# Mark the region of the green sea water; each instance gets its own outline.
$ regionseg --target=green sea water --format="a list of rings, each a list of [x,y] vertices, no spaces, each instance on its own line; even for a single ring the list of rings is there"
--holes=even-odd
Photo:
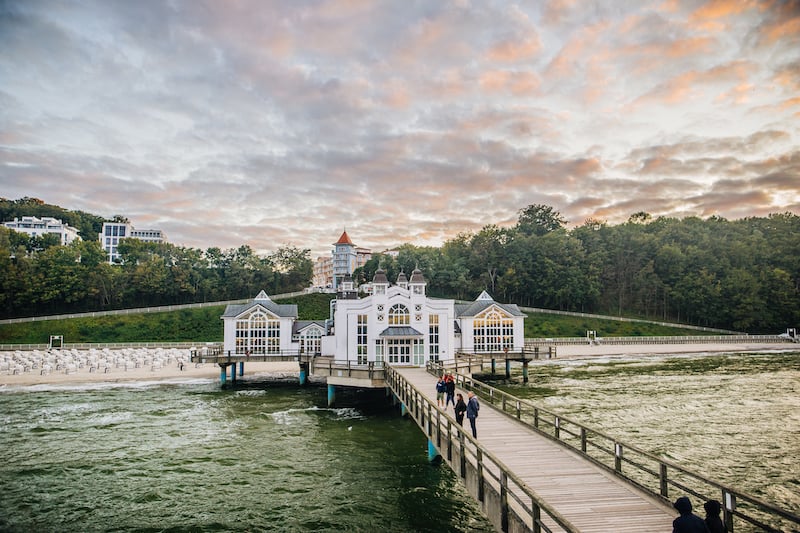
[[[0,388],[0,532],[166,531],[171,532],[242,531],[378,531],[391,532],[494,531],[447,466],[429,464],[425,436],[380,394],[365,404],[328,408],[324,387],[298,387],[296,383],[251,382],[238,388],[222,390],[215,380],[196,381]]]

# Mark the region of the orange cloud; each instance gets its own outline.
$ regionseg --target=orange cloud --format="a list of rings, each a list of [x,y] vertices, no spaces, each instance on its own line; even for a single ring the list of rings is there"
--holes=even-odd
[[[522,40],[507,40],[496,44],[490,48],[487,54],[489,59],[493,61],[514,62],[528,59],[534,56],[539,52],[541,45],[538,36],[534,35]]]
[[[696,10],[691,16],[689,20],[690,24],[696,28],[708,31],[718,31],[726,29],[728,25],[726,19],[733,15],[737,15],[745,11],[752,9],[758,5],[756,0],[712,0]]]

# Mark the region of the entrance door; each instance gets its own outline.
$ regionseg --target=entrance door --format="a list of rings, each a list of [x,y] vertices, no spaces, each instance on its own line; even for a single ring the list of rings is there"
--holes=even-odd
[[[387,339],[389,363],[392,364],[409,364],[411,361],[411,343],[409,339]]]

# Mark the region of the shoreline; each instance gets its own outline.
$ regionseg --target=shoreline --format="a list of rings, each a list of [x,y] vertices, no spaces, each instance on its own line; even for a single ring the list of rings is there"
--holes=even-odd
[[[122,368],[110,368],[108,372],[90,371],[87,367],[74,369],[68,373],[63,370],[55,370],[43,374],[39,368],[17,374],[0,373],[0,390],[8,386],[20,386],[92,383],[113,383],[117,382],[212,379],[219,380],[220,372],[219,366],[213,363],[199,364],[185,363],[182,371],[177,360],[156,369],[144,366],[126,370]],[[557,346],[557,357],[552,359],[543,358],[536,360],[538,364],[561,360],[594,359],[602,357],[673,355],[738,353],[774,353],[792,351],[800,351],[800,345],[794,344],[733,343],[729,344],[711,344],[603,345],[571,345]],[[267,374],[280,377],[291,376],[299,376],[299,365],[295,362],[247,362],[245,366],[245,375],[237,379],[249,380],[254,376]]]

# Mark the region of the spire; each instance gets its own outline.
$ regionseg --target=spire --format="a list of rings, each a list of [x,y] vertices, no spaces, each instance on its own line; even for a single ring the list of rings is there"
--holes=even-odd
[[[354,244],[349,237],[346,231],[345,229],[339,239],[334,245],[346,244],[348,245],[355,246]]]

